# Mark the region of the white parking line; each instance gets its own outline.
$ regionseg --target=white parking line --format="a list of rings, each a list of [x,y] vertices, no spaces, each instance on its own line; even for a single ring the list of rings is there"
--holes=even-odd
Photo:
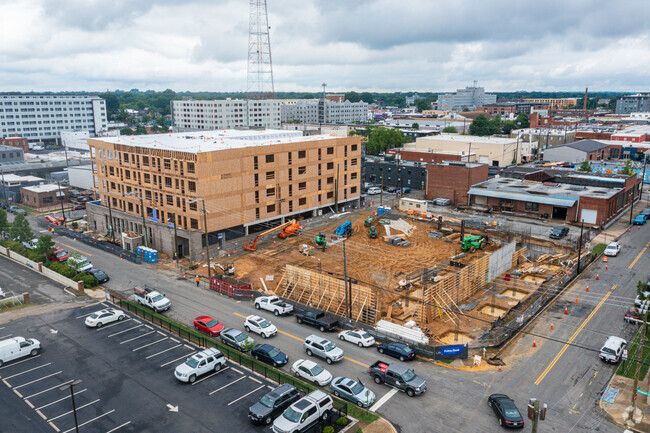
[[[90,313],[89,313],[75,317],[75,319],[78,319],[86,317],[91,315],[95,313],[96,312],[92,312]]]
[[[176,362],[182,359],[186,359],[194,354],[196,352],[191,352],[185,355],[168,362],[161,365],[159,366],[162,367],[163,367],[175,362]]]
[[[161,331],[156,331],[161,335],[166,336],[166,334],[165,333]]]
[[[107,433],[112,433],[125,426],[130,424],[131,422],[132,421],[127,421],[127,422],[115,428],[108,431]]]
[[[51,362],[31,369],[29,369],[24,371],[4,378],[4,379],[8,380],[14,377],[16,377],[29,372],[42,368],[46,366],[51,365]]]
[[[393,388],[374,404],[369,410],[373,412],[375,412],[393,396],[399,391],[398,389],[394,388]]]
[[[102,327],[97,329],[97,331],[101,331],[101,330],[105,329],[118,325],[123,324],[131,320],[132,319],[125,319],[121,321],[119,321],[119,320],[114,323],[109,325],[103,326]]]
[[[145,325],[145,327],[151,330],[155,329],[152,327],[153,326]]]
[[[233,367],[231,367],[232,370],[240,374],[244,374],[243,372]]]
[[[246,378],[246,376],[243,376],[238,379],[213,391],[208,394],[211,395],[234,384],[235,383]]]
[[[116,411],[114,409],[101,415],[83,423],[78,425],[78,427],[81,427],[86,425],[96,420],[112,413]],[[69,433],[76,429],[73,427],[63,432],[64,433]]]
[[[257,383],[261,384],[262,383],[261,381],[254,378],[250,376],[249,375],[249,379],[250,379],[256,382]]]
[[[106,338],[110,338],[116,335],[118,335],[140,327],[144,325],[138,325],[131,328],[129,328],[125,330],[120,331],[113,334],[111,334]]]
[[[48,422],[48,423],[55,431],[55,432],[59,433],[60,431],[60,429],[55,425],[51,422]]]
[[[192,387],[193,386],[203,381],[220,373],[223,371],[227,370],[229,367],[225,367],[216,372],[214,372],[192,383]]]
[[[178,345],[170,347],[170,348],[164,350],[148,356],[144,359],[149,359],[153,357],[157,356],[164,353],[179,347],[182,344],[178,344]],[[172,340],[174,339],[169,339]]]
[[[96,399],[96,400],[81,406],[77,407],[76,406],[76,411],[78,411],[99,401],[100,401],[100,399]],[[66,412],[50,419],[50,421],[53,421],[66,415],[72,414],[73,410]]]
[[[73,380],[69,380],[58,385],[52,387],[33,394],[28,396],[24,397],[26,399],[39,395],[51,390],[55,389],[73,382]]]
[[[151,346],[160,342],[168,339],[168,337],[166,337],[161,339],[147,344],[140,347],[136,348],[132,350],[133,352],[138,351],[144,348]]]
[[[246,397],[254,393],[260,389],[264,387],[264,385],[261,385],[261,386],[252,391],[229,403],[228,406],[229,406]]]
[[[1,335],[0,340],[11,337],[13,334],[7,334],[9,335],[2,336]]]
[[[65,397],[59,399],[47,404],[41,406],[35,409],[38,410],[39,410],[47,407],[69,398],[70,398],[70,395],[66,395]],[[86,389],[85,389],[78,391],[74,392],[75,395],[78,395],[88,390]]]
[[[21,361],[16,362],[2,367],[0,367],[0,370],[3,369],[12,367],[21,363],[39,358],[41,356],[40,354],[33,357],[28,358]]]
[[[174,338],[170,337],[170,340],[176,343],[180,343],[180,341]]]
[[[137,337],[132,338],[121,342],[119,343],[120,345],[123,344],[133,341],[140,338],[144,337],[153,333],[155,333],[155,331],[150,331],[150,332],[143,334]]]
[[[40,378],[24,384],[14,387],[14,389],[18,389],[31,384],[35,383],[39,381],[50,377],[55,376],[63,372],[61,371],[54,373]]]

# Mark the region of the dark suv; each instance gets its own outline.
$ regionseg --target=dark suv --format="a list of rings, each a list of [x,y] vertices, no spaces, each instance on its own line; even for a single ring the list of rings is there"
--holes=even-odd
[[[263,396],[259,402],[250,407],[248,417],[255,423],[261,423],[269,425],[273,422],[273,419],[280,415],[284,410],[300,398],[300,394],[294,386],[285,383]]]
[[[561,227],[557,226],[559,227],[554,227],[550,232],[549,237],[553,239],[560,239],[566,236],[569,232],[569,228],[567,227]]]

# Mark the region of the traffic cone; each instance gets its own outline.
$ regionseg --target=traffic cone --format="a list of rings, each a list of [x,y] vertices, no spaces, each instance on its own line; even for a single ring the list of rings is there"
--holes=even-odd
[[[122,259],[122,254],[120,254],[120,259]]]
[[[630,229],[628,227],[628,232],[630,232]]]
[[[640,228],[642,227],[638,226],[638,230],[642,229]]]
[[[586,292],[589,292],[589,289],[587,285],[586,290]]]
[[[607,271],[608,270],[608,266],[606,264],[605,270]]]
[[[576,304],[580,302],[578,302],[578,297],[576,297]]]
[[[596,280],[599,280],[599,276],[597,273],[596,278]]]
[[[274,246],[276,246],[276,242],[274,240],[273,245]]]
[[[554,328],[552,323],[551,322],[550,330],[553,330]]]
[[[568,315],[568,307],[565,307],[565,311],[564,314],[567,315]]]
[[[499,366],[498,369],[499,372],[503,371],[501,370],[501,366]]]
[[[536,342],[534,339],[533,344],[532,348],[533,347],[538,347],[536,346]]]

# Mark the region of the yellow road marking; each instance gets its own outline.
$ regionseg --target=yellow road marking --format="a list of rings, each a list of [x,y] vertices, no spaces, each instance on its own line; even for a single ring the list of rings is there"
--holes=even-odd
[[[644,253],[647,249],[649,247],[646,247],[641,250],[641,251],[629,266],[629,269],[633,269],[632,268]]]
[[[569,346],[591,319],[600,308],[615,289],[617,285],[614,285],[610,290],[603,298],[595,308],[583,322],[580,326],[574,333],[553,360],[546,368],[534,383],[535,385],[539,385],[548,373],[554,366],[567,349]]]
[[[56,241],[58,242],[55,243],[63,245],[78,252],[82,253],[88,256],[92,257],[92,254],[88,253],[71,246],[61,242]]]
[[[303,342],[304,340],[296,336],[286,332],[278,329],[278,333],[280,333],[294,339],[298,341]],[[344,359],[348,360],[359,365],[364,367],[368,369],[369,365],[356,360],[348,357],[344,355]],[[239,317],[245,318],[248,317],[235,312],[233,312],[233,314]]]

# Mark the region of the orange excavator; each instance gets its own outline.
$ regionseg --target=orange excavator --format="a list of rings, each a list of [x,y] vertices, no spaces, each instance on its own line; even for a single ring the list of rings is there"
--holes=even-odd
[[[295,222],[281,230],[281,232],[277,235],[281,238],[287,238],[296,234],[300,230],[300,226],[299,222]]]
[[[290,226],[297,224],[295,220],[290,221],[273,228],[263,232],[257,235],[254,241],[246,241],[243,246],[244,250],[249,251],[256,251],[256,246],[259,239],[264,236],[278,230],[281,230]]]

